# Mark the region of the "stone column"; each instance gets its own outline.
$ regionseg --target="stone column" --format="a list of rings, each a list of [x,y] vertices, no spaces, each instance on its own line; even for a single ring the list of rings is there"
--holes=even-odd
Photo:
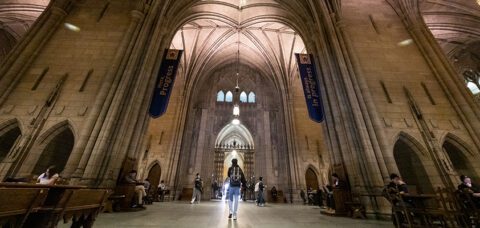
[[[335,26],[339,39],[339,43],[345,55],[345,60],[349,70],[352,83],[353,90],[358,98],[361,111],[367,115],[364,118],[366,130],[368,132],[367,136],[371,145],[381,173],[380,173],[384,181],[388,180],[389,173],[393,172],[398,173],[397,169],[388,170],[388,167],[396,167],[394,157],[387,155],[389,148],[383,127],[371,94],[362,71],[355,51],[353,47],[351,39],[346,30],[346,25],[342,20],[343,17],[340,4],[340,0],[332,0],[331,2],[333,11],[331,17],[336,26]]]
[[[144,14],[140,11],[134,9],[131,13],[131,21],[123,39],[114,58],[112,66],[108,72],[96,98],[89,116],[85,122],[86,125],[83,129],[73,150],[72,156],[81,157],[78,165],[72,177],[78,181],[83,175],[89,161],[98,138],[101,137],[100,132],[104,126],[104,122],[111,107],[115,107],[119,108],[119,104],[113,104],[114,98],[120,88],[121,77],[126,66],[126,64],[136,41],[137,40],[133,38],[138,35],[143,20]]]

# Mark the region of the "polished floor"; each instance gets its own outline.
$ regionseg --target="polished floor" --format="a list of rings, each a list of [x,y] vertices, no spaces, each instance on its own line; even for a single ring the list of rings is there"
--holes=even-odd
[[[238,214],[238,220],[234,221],[227,218],[228,214],[228,205],[223,202],[203,202],[199,204],[192,205],[187,202],[167,202],[163,203],[155,203],[152,205],[147,205],[147,210],[138,212],[122,213],[104,213],[100,214],[95,223],[94,227],[116,227],[120,228],[127,227],[149,227],[196,228],[229,227],[248,228],[253,227],[279,228],[324,227],[352,227],[359,228],[382,227],[393,227],[390,222],[374,220],[358,220],[354,219],[333,217],[321,215],[318,207],[298,205],[276,204],[269,204],[264,207],[257,207],[253,202],[241,202]],[[63,223],[60,227],[66,227]]]

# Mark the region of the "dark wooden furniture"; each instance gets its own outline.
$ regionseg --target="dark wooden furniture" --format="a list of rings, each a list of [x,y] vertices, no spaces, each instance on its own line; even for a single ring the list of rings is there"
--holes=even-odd
[[[22,188],[0,188],[0,227],[22,227],[30,214],[36,212],[40,209],[46,198],[48,193],[48,188],[30,188],[26,189]]]
[[[28,208],[33,208],[36,210],[31,210],[25,220],[23,227],[34,227],[38,228],[49,227],[55,227],[60,220],[64,219],[65,222],[71,219],[73,220],[72,227],[91,227],[95,219],[102,207],[109,191],[105,189],[88,189],[84,186],[55,185],[22,184],[16,183],[0,183],[0,190],[9,191],[20,189],[24,191],[32,190],[33,191],[39,188],[46,189],[48,190],[42,198],[37,200],[41,201],[40,206],[35,206],[38,204],[29,204]],[[23,226],[15,226],[19,227]]]
[[[464,191],[459,190],[455,192],[455,196],[460,205],[460,209],[463,215],[463,218],[467,223],[469,227],[476,227],[480,226],[480,208],[477,201],[476,203],[475,201],[480,199],[475,199],[471,192],[468,192],[468,190],[464,190]]]
[[[135,202],[136,198],[135,188],[136,184],[132,183],[121,183],[116,186],[114,193],[112,196],[114,197],[118,196],[122,196],[123,197],[118,197],[120,210],[129,210],[131,207]]]
[[[352,202],[351,198],[351,194],[349,190],[341,188],[334,188],[333,191],[333,198],[335,207],[333,210],[321,211],[322,215],[323,214],[334,216],[347,216],[349,212],[349,208],[347,204],[345,203],[350,202]],[[326,197],[330,197],[327,194]]]
[[[62,209],[60,214],[57,218],[56,225],[62,217],[66,224],[71,218],[72,222],[72,228],[77,227],[83,227],[87,228],[92,227],[96,217],[100,211],[101,211],[108,194],[108,190],[104,189],[83,189],[73,190],[71,189],[67,191],[68,200],[66,200],[65,205],[62,205]]]

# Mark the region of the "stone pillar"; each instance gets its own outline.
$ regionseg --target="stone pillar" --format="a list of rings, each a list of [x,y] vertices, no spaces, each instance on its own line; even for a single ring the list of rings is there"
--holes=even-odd
[[[353,47],[351,39],[346,30],[346,24],[342,22],[342,15],[340,3],[340,0],[331,0],[333,11],[331,15],[333,21],[336,22],[336,29],[342,49],[346,54],[345,59],[349,69],[353,88],[360,101],[359,103],[362,113],[366,113],[368,118],[364,118],[369,137],[380,171],[384,181],[388,180],[389,173],[398,173],[398,169],[394,169],[388,170],[388,167],[396,167],[394,157],[387,155],[389,148],[383,127],[371,94],[360,66],[357,56]]]
[[[138,35],[141,27],[144,15],[141,11],[134,10],[130,13],[132,19],[115,56],[111,68],[108,72],[96,98],[95,102],[89,116],[85,122],[85,126],[73,150],[72,156],[82,156],[72,178],[78,182],[80,178],[84,177],[84,173],[90,160],[95,158],[93,153],[94,149],[98,143],[103,144],[109,143],[98,139],[108,137],[106,133],[101,134],[102,130],[107,130],[106,123],[110,125],[115,124],[115,119],[107,119],[109,113],[113,112],[121,107],[120,102],[117,97],[125,93],[125,79],[122,78],[126,64],[133,50],[133,48],[137,40],[133,38]],[[90,173],[84,179],[91,180],[96,178],[94,173]]]

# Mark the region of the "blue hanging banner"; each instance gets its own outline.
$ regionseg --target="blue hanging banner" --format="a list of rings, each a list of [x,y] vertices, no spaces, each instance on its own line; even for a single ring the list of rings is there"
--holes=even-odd
[[[175,78],[183,51],[181,50],[167,49],[164,54],[160,69],[157,77],[156,84],[149,111],[149,113],[153,118],[157,118],[164,114],[166,111],[171,93],[174,83]]]
[[[305,97],[310,119],[311,118],[314,121],[319,123],[324,120],[324,112],[319,85],[317,74],[315,66],[313,62],[313,55],[309,54],[301,54],[295,53],[299,69]]]

